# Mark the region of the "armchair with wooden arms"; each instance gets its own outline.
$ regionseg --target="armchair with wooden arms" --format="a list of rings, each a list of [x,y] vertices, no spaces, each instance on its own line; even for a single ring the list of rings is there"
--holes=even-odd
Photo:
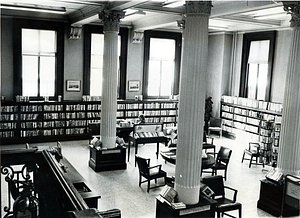
[[[165,185],[166,183],[166,181],[167,173],[161,169],[162,165],[160,164],[161,165],[150,166],[150,160],[148,157],[147,159],[136,155],[136,161],[138,165],[139,171],[139,186],[141,186],[141,183],[147,182],[148,184],[147,188],[147,192],[149,192],[149,189],[154,188],[160,187]],[[158,178],[164,178],[164,184],[162,185],[151,187],[150,186],[150,181],[154,179],[156,184]],[[147,180],[142,181],[142,177],[143,177]]]
[[[224,177],[226,181],[227,175],[227,170],[229,162],[232,152],[232,150],[228,148],[221,146],[217,155],[217,157],[215,163],[212,167],[212,175],[217,175],[217,171],[220,170],[224,170]]]
[[[264,161],[261,163],[258,162],[258,158],[260,158],[261,157],[263,152],[262,152],[260,148],[260,144],[255,142],[249,142],[249,146],[248,149],[245,149],[243,154],[242,161],[241,160],[242,164],[244,160],[250,160],[249,167],[250,168],[252,164],[259,165],[263,165],[264,168]],[[246,155],[250,156],[250,158],[245,158],[245,154]],[[255,163],[251,163],[254,161],[253,157],[254,159],[255,157]]]
[[[215,158],[215,150],[216,146],[213,144],[214,138],[211,137],[206,135],[206,134],[205,130],[203,133],[203,145],[202,149],[205,150],[206,154],[207,153],[207,149],[213,149],[213,152],[208,152],[211,153],[212,153]],[[210,142],[208,140],[209,138]]]
[[[215,176],[209,176],[202,178],[202,182],[206,185],[214,192],[213,197],[213,199],[218,202],[217,203],[215,207],[215,210],[217,214],[217,218],[220,218],[221,213],[223,217],[224,214],[228,216],[233,217],[235,217],[230,214],[226,213],[224,213],[229,211],[238,210],[238,217],[241,218],[242,214],[242,204],[236,201],[237,197],[238,190],[235,189],[224,185],[223,179],[222,176],[219,175]],[[226,197],[225,194],[225,190],[228,190],[228,195],[230,191],[232,194],[231,198]]]

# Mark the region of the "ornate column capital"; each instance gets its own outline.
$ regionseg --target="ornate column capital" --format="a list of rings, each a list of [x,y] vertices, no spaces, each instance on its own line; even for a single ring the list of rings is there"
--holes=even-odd
[[[120,20],[125,17],[125,12],[121,11],[114,11],[108,10],[104,10],[98,13],[99,17],[99,18],[104,25],[104,31],[114,31],[118,32],[119,30],[119,25],[121,21]]]
[[[283,9],[289,14],[291,14],[290,26],[293,27],[300,27],[300,2],[298,1],[282,1],[283,5]]]
[[[186,1],[186,16],[205,16],[209,17],[211,13],[212,2],[210,1]]]

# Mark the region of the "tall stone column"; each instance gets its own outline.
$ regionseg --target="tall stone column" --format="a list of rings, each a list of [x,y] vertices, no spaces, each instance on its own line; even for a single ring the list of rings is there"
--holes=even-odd
[[[300,3],[295,1],[293,2],[283,2],[284,10],[291,14],[292,17],[290,25],[292,30],[291,39],[291,44],[289,57],[288,68],[286,78],[285,90],[283,106],[282,121],[279,145],[278,157],[278,161],[277,166],[279,171],[286,175],[287,174],[296,175],[300,173],[300,115],[299,110],[300,112]]]
[[[100,130],[101,140],[104,147],[109,148],[114,148],[116,145],[116,125],[117,103],[117,89],[118,53],[118,36],[120,19],[124,17],[124,12],[104,10],[99,13],[99,19],[103,22],[104,26],[104,45],[103,68],[102,96],[101,103],[101,125]]]
[[[206,94],[208,43],[208,21],[212,6],[210,1],[186,1],[186,13],[184,33],[184,41],[183,48],[182,63],[179,98],[178,138],[177,145],[175,180],[175,189],[178,193],[178,199],[186,204],[195,204],[199,202],[202,149],[204,119],[205,99]]]

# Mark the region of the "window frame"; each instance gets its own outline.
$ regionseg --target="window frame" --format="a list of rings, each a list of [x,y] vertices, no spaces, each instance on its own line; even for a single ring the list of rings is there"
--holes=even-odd
[[[181,59],[182,36],[182,34],[180,33],[174,32],[158,31],[148,30],[144,32],[144,57],[143,78],[143,87],[142,92],[144,100],[145,99],[157,99],[158,97],[164,99],[169,98],[169,96],[163,96],[165,97],[159,96],[148,96],[147,89],[148,91],[148,82],[149,68],[150,46],[150,38],[154,38],[171,39],[175,40],[175,56],[174,77],[174,81],[172,93],[175,95],[179,94],[180,69]]]
[[[248,92],[248,73],[249,75],[248,66],[248,61],[250,49],[250,45],[252,41],[270,40],[269,52],[268,65],[268,70],[267,81],[265,97],[265,101],[270,101],[271,89],[272,76],[273,68],[274,55],[275,43],[276,31],[265,31],[267,32],[248,33],[244,34],[243,39],[242,59],[241,72],[240,84],[239,97],[242,97],[247,98]]]
[[[39,21],[26,19],[14,19],[13,40],[14,44],[13,46],[14,50],[13,54],[14,60],[14,96],[22,95],[22,28],[41,30],[52,30],[57,32],[57,39],[56,43],[57,49],[56,61],[55,72],[55,92],[54,96],[49,97],[49,100],[57,100],[58,96],[59,95],[63,96],[63,87],[64,65],[64,23],[60,22],[43,21]],[[30,100],[43,100],[43,96],[38,97],[30,97]]]
[[[86,25],[82,28],[84,28],[84,74],[83,91],[83,95],[90,95],[90,74],[91,48],[91,34],[104,34],[103,30],[103,26],[90,25]],[[119,35],[121,36],[121,49],[120,53],[121,53],[119,62],[120,64],[120,82],[119,99],[125,99],[126,93],[126,83],[127,65],[127,61],[128,39],[128,28],[123,28],[121,27],[119,31]]]

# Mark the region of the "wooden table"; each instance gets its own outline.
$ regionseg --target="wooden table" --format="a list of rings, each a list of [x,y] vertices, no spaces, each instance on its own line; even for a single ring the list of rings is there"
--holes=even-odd
[[[132,142],[135,148],[135,154],[139,153],[138,152],[138,144],[155,143],[157,143],[157,148],[156,155],[158,160],[159,148],[159,143],[165,143],[165,146],[167,146],[168,140],[168,138],[164,136],[162,137],[152,137],[136,138],[130,135],[129,134],[128,149],[128,160],[129,162],[130,152],[130,148],[131,142]]]
[[[161,151],[160,154],[164,160],[165,159],[168,162],[174,164],[176,164],[176,148],[172,148],[174,149],[170,149],[168,152],[164,151],[166,152]],[[202,169],[208,169],[212,167],[215,162],[215,161],[214,157],[208,154],[207,153],[207,158],[202,158]]]

